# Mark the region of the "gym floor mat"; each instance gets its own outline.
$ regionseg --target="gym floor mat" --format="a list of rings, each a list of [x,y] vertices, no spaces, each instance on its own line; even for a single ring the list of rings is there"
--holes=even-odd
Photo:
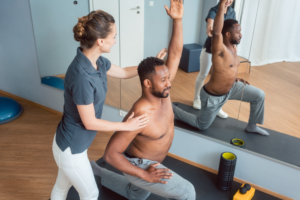
[[[184,178],[188,180],[194,185],[196,192],[197,196],[197,200],[203,199],[206,200],[231,200],[236,192],[240,188],[241,184],[234,182],[231,191],[221,191],[216,187],[217,175],[206,171],[183,162],[168,156],[167,156],[165,160],[161,163],[180,175]],[[117,194],[101,185],[100,181],[101,177],[96,177],[96,181],[99,189],[99,200],[125,200],[127,199]],[[271,196],[260,191],[256,191],[254,196],[252,200],[279,200],[278,198]],[[97,164],[105,168],[115,172],[121,174],[120,172],[108,164],[101,157],[97,162]],[[77,191],[72,187],[68,194],[67,200],[80,200]],[[164,198],[151,194],[147,200],[163,200]]]
[[[282,133],[269,129],[263,128],[271,134],[268,136],[262,136],[257,134],[244,132],[244,130],[248,123],[231,118],[224,119],[217,117],[216,118],[210,127],[206,130],[202,131],[183,122],[175,119],[175,126],[200,134],[230,143],[230,140],[235,137],[241,139],[245,142],[245,149],[282,161],[293,165],[300,166],[300,161],[299,157],[300,153],[300,138],[298,138]],[[190,106],[184,104],[178,103],[173,103],[178,107],[186,111],[195,115],[199,115],[199,110],[196,110]]]

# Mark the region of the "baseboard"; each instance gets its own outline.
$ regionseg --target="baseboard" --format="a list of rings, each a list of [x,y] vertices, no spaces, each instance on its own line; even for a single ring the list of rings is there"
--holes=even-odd
[[[216,174],[218,174],[218,171],[214,169],[208,167],[195,162],[189,160],[171,153],[168,153],[168,157],[169,156],[176,159],[191,165],[207,171]],[[248,182],[237,178],[234,178],[234,182],[235,181],[242,184],[246,182],[248,183],[254,188],[260,191],[275,197],[285,200],[294,200],[290,198],[274,192],[261,187]]]
[[[62,116],[62,113],[58,111],[52,109],[37,103],[21,97],[15,95],[4,91],[2,90],[0,90],[0,94],[2,94],[8,97],[15,99],[17,101],[18,99],[23,100],[30,102],[39,107],[46,110],[59,115]]]

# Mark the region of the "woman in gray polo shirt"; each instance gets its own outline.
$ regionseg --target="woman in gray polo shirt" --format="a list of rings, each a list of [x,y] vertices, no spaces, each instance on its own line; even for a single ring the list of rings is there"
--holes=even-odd
[[[96,135],[97,131],[122,131],[126,130],[130,131],[139,129],[145,126],[149,119],[145,115],[133,118],[133,113],[126,122],[111,122],[100,119],[102,114],[103,105],[106,97],[107,87],[107,75],[118,78],[130,78],[137,75],[137,67],[121,68],[113,64],[107,59],[101,56],[102,53],[109,53],[111,48],[116,42],[115,37],[117,32],[115,22],[113,17],[107,13],[99,10],[79,19],[77,24],[73,29],[75,40],[80,42],[80,46],[77,50],[77,54],[67,70],[64,85],[65,89],[64,96],[64,110],[62,118],[57,128],[53,143],[53,152],[56,163],[59,169],[57,179],[52,191],[51,196],[51,200],[65,200],[69,189],[73,185],[79,193],[81,199],[88,200],[97,200],[99,192],[96,184],[91,166],[87,154],[87,150]],[[164,50],[160,53],[165,55]]]
[[[211,44],[212,36],[212,31],[214,20],[218,10],[218,5],[216,6],[211,8],[206,18],[207,26],[206,32],[208,36],[206,40],[200,56],[200,71],[197,77],[195,84],[195,92],[193,106],[196,109],[201,109],[200,91],[204,84],[204,80],[205,80],[211,68],[212,64]],[[227,0],[226,5],[226,10],[224,14],[224,20],[229,19],[236,19],[236,14],[234,10],[230,5],[232,4],[234,0]],[[218,114],[218,116],[222,118],[226,118],[228,117],[227,113],[226,113],[221,109]]]

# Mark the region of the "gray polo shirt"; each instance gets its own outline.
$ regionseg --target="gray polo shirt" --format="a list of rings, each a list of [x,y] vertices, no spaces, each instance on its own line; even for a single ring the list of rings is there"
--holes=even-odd
[[[229,6],[226,14],[224,14],[224,20],[229,19],[236,19],[236,14],[234,10],[231,6]],[[214,20],[216,16],[218,10],[219,4],[218,2],[217,6],[213,7],[210,9],[208,14],[205,20],[206,20],[206,23],[208,18],[209,18]],[[211,53],[212,38],[208,36],[206,40],[203,48],[206,48],[206,52],[209,53]]]
[[[93,67],[90,61],[82,52],[80,48],[77,49],[77,54],[67,70],[64,82],[65,91],[64,92],[64,109],[62,118],[57,128],[56,135],[56,142],[63,152],[66,148],[70,147],[72,154],[82,153],[84,151],[90,146],[97,132],[98,131],[86,130],[80,116],[76,105],[88,105],[92,103],[94,104],[96,118],[100,119],[102,114],[103,107],[106,96],[107,88],[107,72],[111,66],[111,62],[107,59],[101,56],[97,59],[97,70]]]

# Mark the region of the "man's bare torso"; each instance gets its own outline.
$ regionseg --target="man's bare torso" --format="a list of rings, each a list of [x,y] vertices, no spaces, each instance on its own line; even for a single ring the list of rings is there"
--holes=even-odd
[[[224,51],[223,51],[217,55],[213,55],[212,58],[212,70],[211,77],[209,81],[206,85],[206,89],[210,92],[218,95],[222,95],[228,93],[236,80],[237,75],[238,71],[238,68],[240,64],[239,58],[236,52],[230,49],[224,45],[225,46]]]
[[[131,111],[138,113],[142,111],[143,113],[149,115],[149,121],[143,132],[138,134],[133,140],[130,146],[127,150],[127,152],[139,158],[147,159],[159,162],[162,162],[166,156],[171,146],[174,135],[174,117],[172,105],[170,97],[165,98],[161,100],[161,105],[156,107],[152,106],[149,102],[141,98],[135,103]]]

